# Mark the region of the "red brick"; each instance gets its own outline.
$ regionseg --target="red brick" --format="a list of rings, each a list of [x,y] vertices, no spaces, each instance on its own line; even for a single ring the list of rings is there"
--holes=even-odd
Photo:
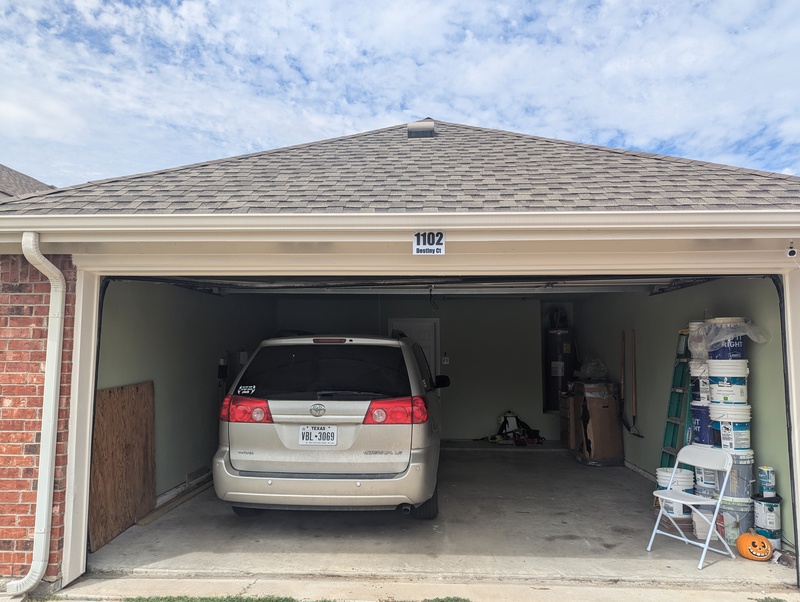
[[[36,306],[40,306],[45,305],[45,296],[41,294],[23,294],[19,295],[14,295],[13,298],[14,303],[19,305]]]
[[[43,363],[26,361],[11,361],[7,360],[5,363],[5,367],[4,372],[8,373],[12,372],[15,373],[42,372],[44,369]]]
[[[32,284],[32,292],[41,294],[43,295],[51,293],[51,286],[49,282],[36,282]]]
[[[17,522],[18,526],[31,528],[35,527],[35,515],[32,510],[28,510],[27,513],[19,515],[17,518]]]
[[[31,328],[18,328],[9,327],[5,328],[0,328],[0,338],[9,339],[30,339],[35,329]]]
[[[29,514],[31,509],[30,505],[24,504],[9,504],[7,505],[3,505],[0,510],[3,514],[7,514],[6,513],[16,520],[16,517]]]
[[[33,547],[33,539],[24,539],[22,540],[17,540],[15,548],[17,551],[32,551]]]
[[[24,384],[28,382],[28,375],[25,373],[5,373],[0,375],[0,384],[5,385],[13,385]]]
[[[0,420],[5,419],[35,419],[39,418],[40,410],[36,408],[20,407],[12,407],[8,408],[4,408],[0,409]]]
[[[35,433],[28,430],[23,430],[24,427],[21,426],[17,431],[2,432],[2,438],[5,444],[23,443],[32,443],[35,439]],[[24,424],[24,421],[12,421],[15,423]]]
[[[42,326],[41,319],[30,316],[10,316],[7,320],[9,328],[21,328],[40,327]]]
[[[14,466],[0,466],[0,479],[19,479],[22,475],[22,469],[18,467]]]
[[[24,528],[16,527],[5,527],[0,529],[0,538],[5,539],[20,539],[28,537],[28,529]]]
[[[12,350],[44,351],[46,348],[46,340],[16,339],[11,339],[7,341],[7,349]]]
[[[23,491],[31,489],[31,480],[15,479],[7,479],[5,480],[0,480],[0,490],[9,491]]]
[[[6,385],[2,383],[2,379],[0,379],[0,395],[12,397],[14,396],[19,397],[26,397],[35,396],[37,392],[37,387],[29,384],[23,385],[18,384],[12,385]]]

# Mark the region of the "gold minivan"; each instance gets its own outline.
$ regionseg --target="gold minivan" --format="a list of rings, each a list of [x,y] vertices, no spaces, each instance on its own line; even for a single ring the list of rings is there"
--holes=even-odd
[[[397,509],[421,519],[434,519],[438,514],[437,478],[440,446],[441,416],[438,389],[450,385],[448,376],[432,376],[421,346],[399,333],[390,337],[352,336],[297,336],[264,340],[235,381],[220,410],[220,445],[213,461],[213,479],[217,497],[231,504],[236,515],[254,515],[262,509],[337,509],[342,510]]]

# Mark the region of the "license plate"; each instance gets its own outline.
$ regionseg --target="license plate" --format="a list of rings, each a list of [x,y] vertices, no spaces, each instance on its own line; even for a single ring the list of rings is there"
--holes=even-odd
[[[300,445],[318,445],[335,446],[337,443],[337,427],[329,425],[306,425],[300,427],[299,442]]]

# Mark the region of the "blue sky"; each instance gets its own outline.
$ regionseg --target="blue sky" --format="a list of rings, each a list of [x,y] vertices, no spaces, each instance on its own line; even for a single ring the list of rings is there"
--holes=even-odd
[[[800,176],[800,3],[795,0],[544,0],[540,1],[414,0],[391,1],[261,0],[0,0],[0,163],[48,183],[60,186],[177,166],[370,130],[426,117],[565,140],[660,153]]]

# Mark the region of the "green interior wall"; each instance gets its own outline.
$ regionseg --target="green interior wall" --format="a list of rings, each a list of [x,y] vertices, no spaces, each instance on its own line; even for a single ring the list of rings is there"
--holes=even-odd
[[[155,385],[156,488],[159,494],[185,482],[187,476],[210,465],[218,444],[218,428],[217,415],[222,392],[217,379],[219,359],[229,350],[252,350],[261,339],[274,331],[274,302],[266,297],[217,297],[172,286],[141,282],[112,281],[107,288],[103,304],[97,385],[99,389],[152,380]]]
[[[440,370],[451,378],[451,387],[441,390],[443,409],[443,437],[450,439],[475,439],[494,434],[498,428],[498,416],[510,409],[548,439],[559,439],[559,416],[542,412],[542,355],[540,302],[528,299],[437,298],[433,307],[427,298],[398,298],[393,296],[335,297],[282,297],[278,299],[278,328],[313,331],[386,335],[390,318],[440,318],[440,353],[446,353],[451,362]]]
[[[594,357],[605,361],[611,380],[620,381],[621,331],[626,330],[628,361],[625,392],[627,416],[631,418],[631,333],[636,330],[638,426],[644,438],[633,437],[626,432],[624,438],[626,461],[653,475],[659,464],[679,329],[691,322],[711,317],[744,317],[770,332],[771,340],[763,345],[746,340],[746,352],[749,360],[748,401],[752,408],[751,436],[756,465],[770,465],[776,468],[779,495],[783,498],[782,510],[784,537],[793,543],[793,532],[787,415],[784,381],[780,308],[777,290],[770,279],[730,278],[670,293],[652,296],[641,294],[612,294],[592,296],[576,304],[577,337],[583,357]]]

